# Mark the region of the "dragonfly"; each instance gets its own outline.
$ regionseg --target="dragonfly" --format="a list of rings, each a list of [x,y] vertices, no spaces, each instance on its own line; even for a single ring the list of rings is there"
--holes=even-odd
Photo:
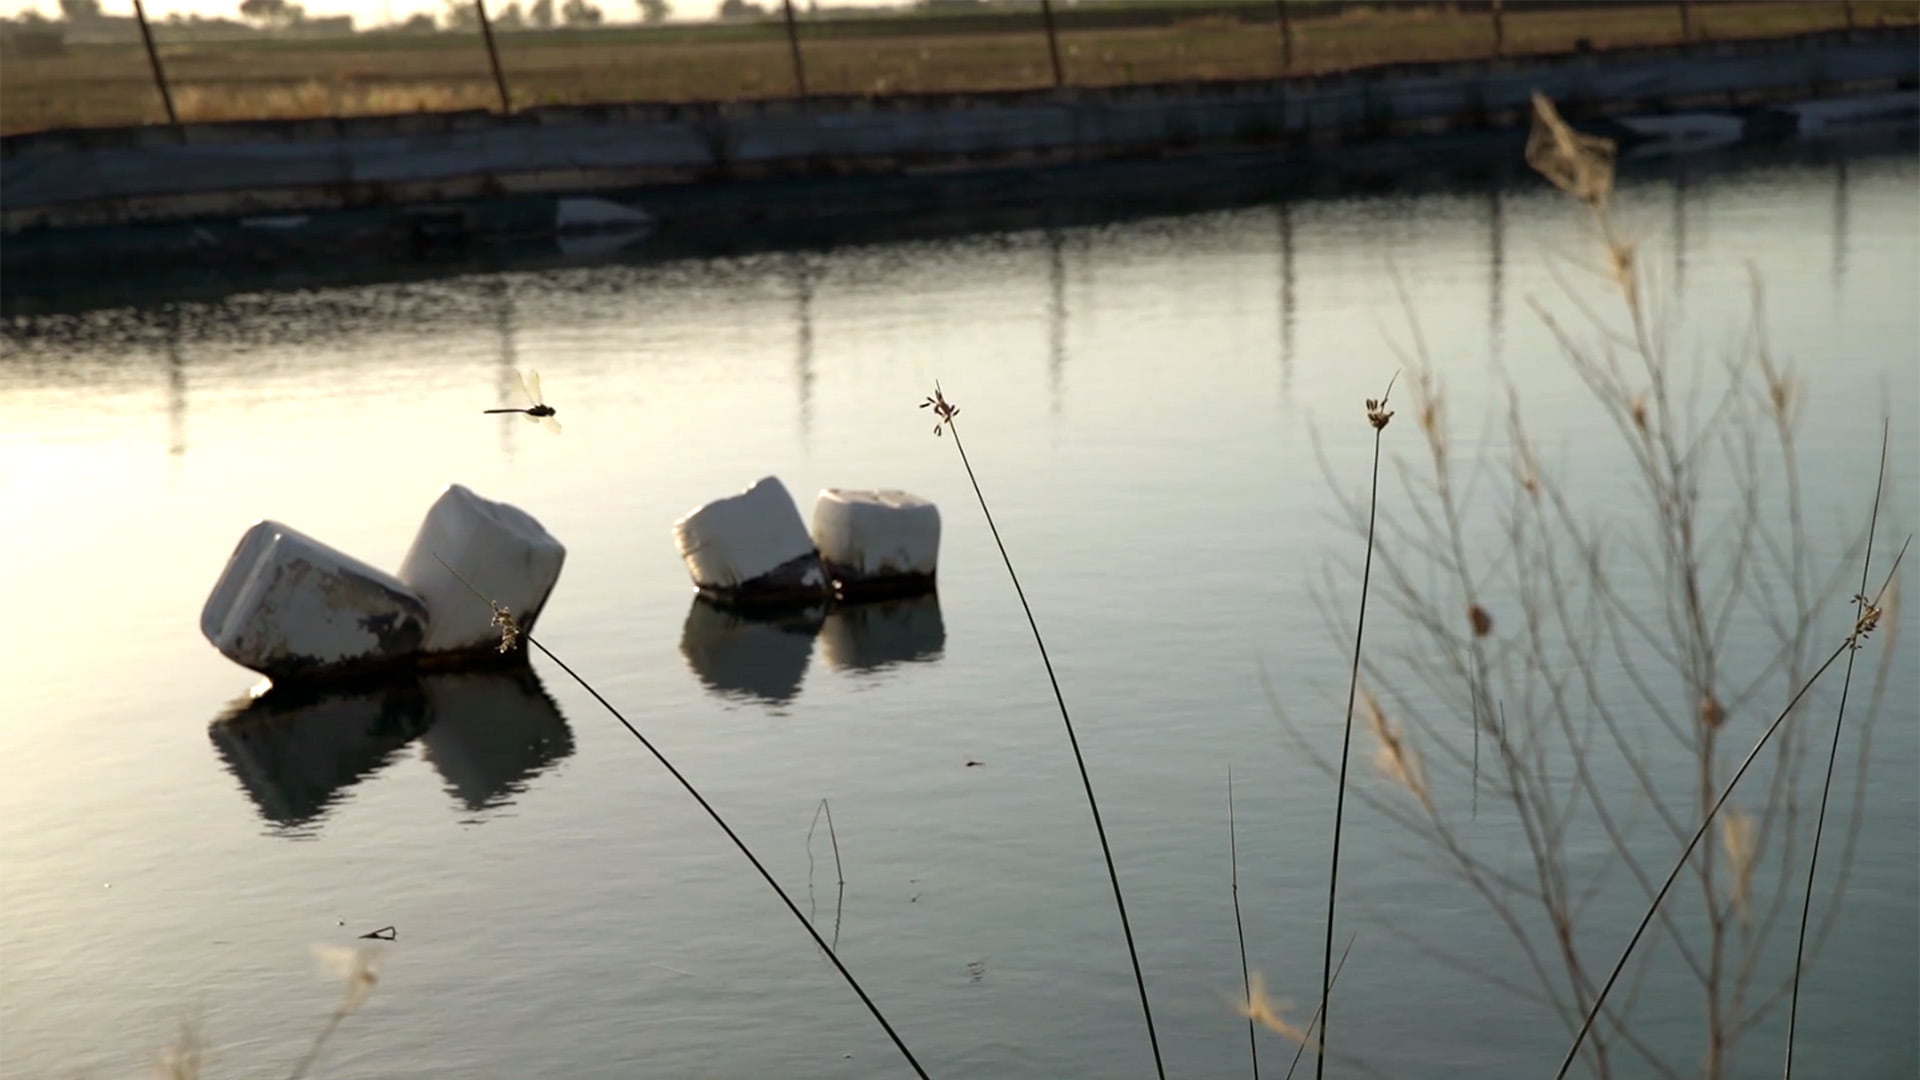
[[[514,371],[516,385],[520,394],[528,403],[528,407],[514,408],[502,408],[483,410],[484,414],[523,413],[532,421],[537,422],[556,435],[562,431],[561,426],[555,418],[556,410],[542,401],[539,376],[537,370],[529,369],[524,379],[518,370]]]

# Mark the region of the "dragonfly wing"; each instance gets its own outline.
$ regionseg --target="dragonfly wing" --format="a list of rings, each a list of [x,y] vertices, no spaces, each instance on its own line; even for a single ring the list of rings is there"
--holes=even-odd
[[[540,418],[541,424],[552,433],[557,435],[561,433],[562,429],[560,424],[554,416],[550,415]]]
[[[529,389],[527,383],[518,369],[513,370],[515,385],[519,393],[529,406],[538,404],[538,400]]]
[[[537,370],[528,369],[527,388],[531,396],[531,403],[537,405],[543,402],[540,380]]]

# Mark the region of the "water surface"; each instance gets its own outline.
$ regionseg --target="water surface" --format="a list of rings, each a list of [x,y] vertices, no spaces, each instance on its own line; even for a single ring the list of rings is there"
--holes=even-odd
[[[1228,878],[1224,777],[1235,772],[1250,960],[1305,1017],[1317,982],[1332,785],[1283,739],[1260,679],[1331,747],[1349,646],[1327,632],[1311,598],[1324,568],[1354,554],[1309,436],[1316,426],[1341,491],[1361,485],[1370,445],[1358,404],[1381,390],[1409,339],[1388,266],[1404,277],[1469,456],[1497,443],[1495,370],[1516,380],[1552,459],[1593,477],[1590,511],[1631,520],[1615,446],[1528,303],[1568,310],[1549,267],[1596,296],[1581,220],[1559,196],[1531,184],[1512,190],[1306,201],[1170,218],[821,252],[468,277],[10,321],[0,371],[0,564],[10,568],[5,723],[0,725],[0,1075],[136,1077],[185,1020],[196,1018],[213,1047],[211,1077],[286,1071],[333,1006],[308,947],[396,926],[375,997],[332,1041],[315,1075],[394,1077],[893,1077],[905,1071],[880,1032],[734,850],[625,732],[544,659],[527,679],[442,677],[348,697],[248,705],[250,674],[221,658],[197,632],[198,609],[241,531],[262,516],[286,522],[377,565],[396,566],[427,506],[450,481],[528,509],[568,545],[568,562],[539,635],[652,735],[819,918],[934,1076],[1149,1076],[1134,990],[1082,795],[1039,660],[951,444],[915,406],[941,379],[1048,640],[1104,805],[1173,1075],[1242,1076],[1246,1052]],[[1750,261],[1765,283],[1771,347],[1807,375],[1808,517],[1825,566],[1869,504],[1879,415],[1894,417],[1890,532],[1911,531],[1920,447],[1914,303],[1920,231],[1911,155],[1723,170],[1620,187],[1621,213],[1674,301],[1684,359],[1712,365],[1746,320]],[[1521,961],[1487,912],[1413,856],[1413,841],[1361,808],[1345,848],[1355,952],[1341,980],[1339,1019],[1370,1066],[1390,1076],[1539,1077],[1565,1046],[1553,1015],[1408,949],[1379,919],[1518,972]],[[938,602],[742,626],[696,608],[667,530],[675,516],[773,473],[803,502],[822,486],[901,486],[939,501],[946,521]],[[1802,1012],[1808,1075],[1914,1075],[1920,876],[1913,615],[1873,752],[1848,902]],[[512,367],[538,367],[566,434],[479,413],[509,391]],[[1693,1061],[1695,1031],[1657,973],[1636,1007],[1675,1060]],[[815,810],[829,799],[846,885],[836,904],[833,856]],[[1778,1024],[1754,1037],[1753,1075],[1772,1070]],[[1417,456],[1417,429],[1402,422],[1388,447]],[[1268,1071],[1291,1049],[1265,1038]]]

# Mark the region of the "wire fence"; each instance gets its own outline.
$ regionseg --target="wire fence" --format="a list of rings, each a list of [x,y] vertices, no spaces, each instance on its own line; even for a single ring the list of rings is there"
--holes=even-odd
[[[670,0],[634,0],[631,11],[610,12],[591,0],[442,0],[438,10],[393,14],[389,3],[378,26],[362,27],[350,16],[309,16],[296,0],[238,0],[231,16],[210,16],[184,0],[60,0],[58,18],[31,12],[0,22],[0,134],[75,127],[272,118],[287,119],[479,109],[509,112],[548,105],[966,92],[1256,78],[1332,72],[1379,64],[1712,41],[1920,22],[1920,6],[1905,0],[1640,0],[1464,0],[1454,3],[1366,4],[1326,0],[929,0],[909,8],[825,7],[812,0],[722,0],[719,17],[701,22],[673,20]]]

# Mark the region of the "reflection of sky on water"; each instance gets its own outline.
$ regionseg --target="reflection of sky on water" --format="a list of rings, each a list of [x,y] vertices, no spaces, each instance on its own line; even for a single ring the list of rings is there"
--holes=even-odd
[[[216,303],[162,302],[150,307],[0,321],[0,331],[9,347],[54,344],[67,335],[127,337],[124,345],[158,355],[166,404],[166,448],[176,458],[192,448],[188,421],[203,342],[230,340],[238,324],[274,315],[284,305],[271,293],[241,293]],[[361,309],[355,297],[343,292],[306,304],[297,318],[246,330],[271,339],[246,341],[249,347],[325,340],[341,332],[437,317],[491,328],[497,339],[498,400],[515,400],[510,373],[521,363],[518,336],[522,288],[541,274],[492,276],[455,292],[436,280],[386,286],[377,309]],[[1072,306],[1101,266],[1094,240],[1112,225],[1065,229],[1049,222],[1039,233],[1038,251],[1010,252],[1028,276],[1044,277],[1042,316],[1045,326],[1045,382],[1049,411],[1057,420],[1068,399],[1068,372],[1077,334]],[[1643,223],[1642,232],[1657,232],[1667,260],[1665,279],[1677,297],[1687,293],[1689,264],[1703,245],[1689,219],[1707,212],[1720,171],[1716,156],[1704,153],[1641,162],[1638,170],[1660,180],[1667,209],[1659,224]],[[791,250],[778,258],[792,302],[783,319],[791,322],[795,413],[803,449],[811,442],[816,402],[820,295],[832,274],[832,256],[818,251]],[[1485,212],[1479,225],[1485,250],[1487,346],[1498,360],[1508,336],[1510,218],[1505,208],[1517,184],[1511,177],[1493,176],[1483,186]],[[1278,373],[1282,399],[1289,397],[1293,379],[1299,302],[1297,219],[1314,201],[1288,198],[1271,203],[1276,226],[1269,243],[1277,262],[1276,308]],[[1837,296],[1844,284],[1852,212],[1848,163],[1842,148],[1812,143],[1754,151],[1777,156],[1797,168],[1814,162],[1833,173],[1831,200],[1821,211],[1831,267],[1831,286]],[[511,461],[521,432],[508,415],[497,424],[501,458]],[[1532,194],[1534,178],[1527,173],[1517,185]],[[1879,134],[1875,147],[1899,136]],[[1631,184],[1631,168],[1620,183]]]

